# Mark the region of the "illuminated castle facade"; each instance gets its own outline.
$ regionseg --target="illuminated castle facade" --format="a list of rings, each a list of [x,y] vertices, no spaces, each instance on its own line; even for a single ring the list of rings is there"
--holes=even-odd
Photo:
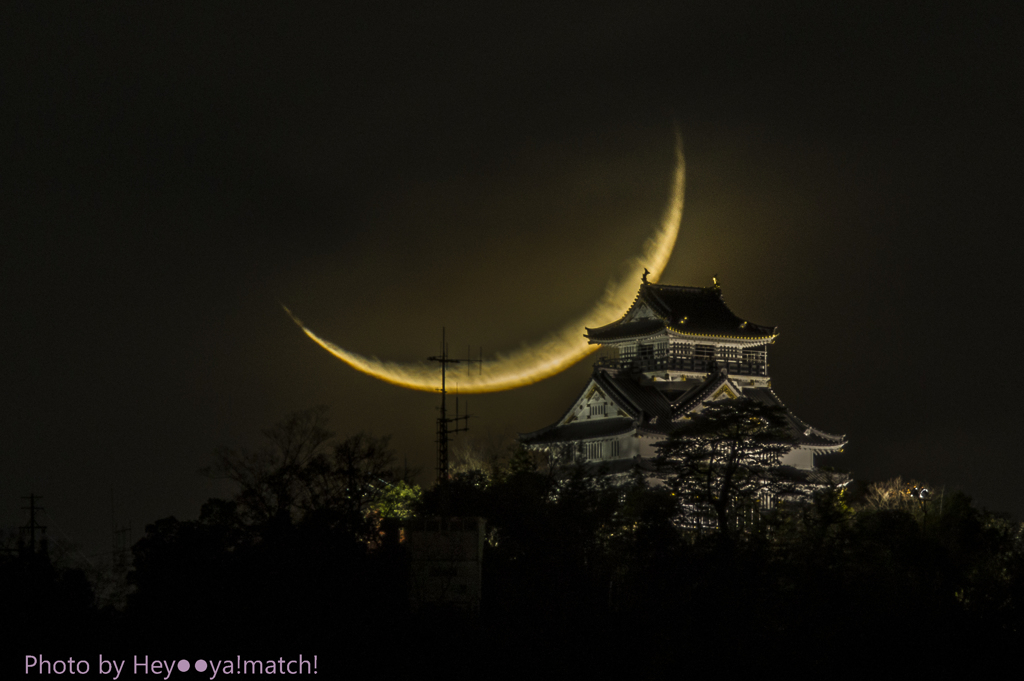
[[[655,447],[678,429],[689,415],[699,412],[706,403],[743,396],[768,405],[783,405],[770,387],[766,348],[777,336],[776,328],[753,324],[738,317],[726,306],[718,283],[706,288],[648,284],[645,276],[633,303],[620,320],[586,332],[589,343],[602,345],[607,355],[596,362],[589,382],[571,407],[556,423],[534,432],[520,435],[520,443],[532,449],[571,452],[576,458],[595,463],[606,463],[611,471],[622,471],[657,454]],[[786,410],[794,446],[781,460],[782,465],[805,471],[814,471],[816,456],[840,451],[846,442],[844,436],[829,434],[811,427]]]

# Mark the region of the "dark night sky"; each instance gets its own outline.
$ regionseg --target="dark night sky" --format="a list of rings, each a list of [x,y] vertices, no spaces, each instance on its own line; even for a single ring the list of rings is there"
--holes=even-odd
[[[1021,300],[1022,29],[1010,3],[961,3],[955,8],[897,3],[717,3],[525,4],[501,10],[487,4],[379,3],[261,7],[256,3],[7,4],[0,12],[0,290],[2,329],[0,527],[24,524],[21,495],[42,494],[51,531],[95,555],[109,548],[112,515],[135,530],[163,516],[195,517],[203,500],[230,488],[198,474],[218,445],[257,445],[260,431],[295,409],[327,403],[337,432],[392,434],[396,451],[430,478],[436,397],[383,384],[353,371],[310,342],[280,309],[284,302],[318,333],[348,349],[400,361],[435,354],[443,324],[454,347],[514,350],[586,311],[648,237],[664,209],[672,168],[673,120],[684,137],[689,176],[681,235],[662,283],[706,286],[717,273],[732,310],[755,323],[778,325],[781,335],[769,353],[774,388],[792,410],[817,428],[847,435],[851,445],[834,462],[862,478],[911,477],[964,490],[988,507],[1024,516],[1020,443]],[[516,391],[470,398],[476,444],[544,426],[559,417],[590,374],[587,360],[561,375]]]

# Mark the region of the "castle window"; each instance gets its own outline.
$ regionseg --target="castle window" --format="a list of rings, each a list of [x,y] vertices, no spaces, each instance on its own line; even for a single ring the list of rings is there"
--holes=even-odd
[[[640,360],[648,359],[652,359],[654,356],[654,350],[653,346],[649,345],[645,345],[641,344],[638,348],[638,356]]]
[[[606,416],[606,405],[603,403],[595,405],[593,403],[589,408],[590,412],[590,416]]]
[[[699,344],[695,346],[694,354],[697,359],[713,359],[715,356],[715,346],[711,345],[703,345]]]
[[[588,442],[582,443],[582,458],[587,461],[593,461],[612,458],[617,458],[619,453],[619,441],[614,439],[594,442]]]

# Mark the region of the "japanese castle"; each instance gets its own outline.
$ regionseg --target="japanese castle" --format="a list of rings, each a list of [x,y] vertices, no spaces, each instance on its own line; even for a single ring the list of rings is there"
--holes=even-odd
[[[716,278],[710,288],[649,284],[646,271],[634,302],[619,321],[585,331],[590,344],[601,344],[604,356],[596,362],[590,380],[573,405],[555,424],[520,436],[520,443],[532,449],[571,452],[576,458],[595,463],[606,463],[613,473],[656,457],[655,445],[665,440],[708,402],[744,396],[768,405],[783,405],[770,387],[765,349],[778,336],[776,328],[757,325],[737,317],[725,304]],[[815,471],[815,456],[838,452],[846,443],[845,436],[826,433],[809,426],[787,410],[786,414],[795,444],[780,463],[801,471]]]

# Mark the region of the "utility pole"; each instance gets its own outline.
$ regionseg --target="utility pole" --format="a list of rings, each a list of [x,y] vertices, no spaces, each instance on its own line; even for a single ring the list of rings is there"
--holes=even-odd
[[[43,508],[36,505],[37,500],[43,498],[32,493],[27,497],[21,498],[29,501],[29,506],[21,508],[29,511],[29,525],[19,528],[23,530],[29,530],[30,536],[30,542],[32,553],[36,553],[36,528],[40,529],[44,535],[47,527],[39,525],[36,520],[36,512],[45,510]]]
[[[123,515],[123,503],[115,503],[115,494],[113,488],[111,488],[112,555],[112,566],[118,571],[126,571],[129,564],[129,560],[132,534],[131,522],[125,525],[118,522],[118,515]]]
[[[439,362],[441,366],[441,398],[440,415],[437,421],[437,481],[447,480],[449,476],[449,466],[448,447],[452,434],[468,431],[468,423],[469,413],[459,416],[458,405],[458,395],[456,391],[456,417],[448,418],[446,410],[446,372],[448,364],[470,363],[477,362],[480,366],[480,370],[482,374],[482,347],[480,351],[480,359],[473,359],[468,357],[464,359],[449,358],[444,326],[443,328],[441,352],[440,356],[432,356],[427,360]]]

